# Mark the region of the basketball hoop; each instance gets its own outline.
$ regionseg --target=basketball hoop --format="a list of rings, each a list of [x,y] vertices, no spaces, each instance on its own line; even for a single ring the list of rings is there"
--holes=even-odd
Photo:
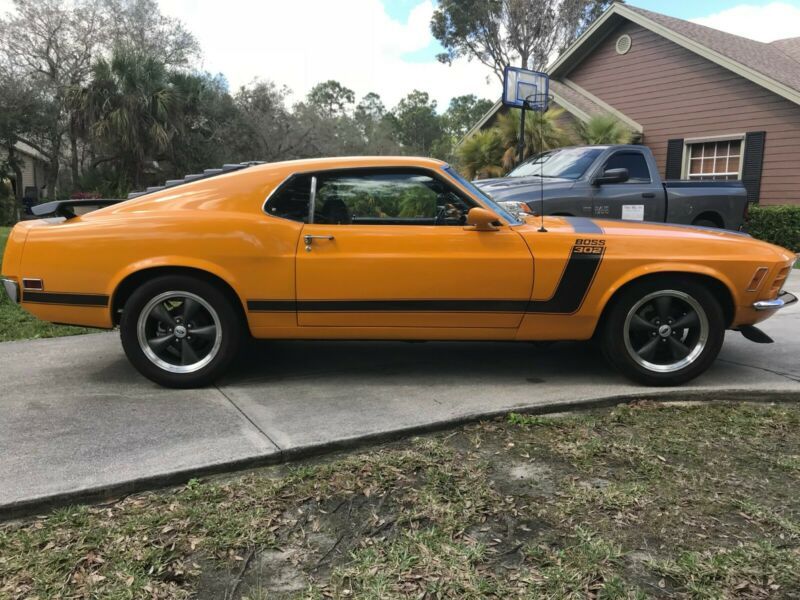
[[[505,106],[521,109],[518,148],[518,162],[523,162],[525,143],[525,109],[545,113],[549,107],[549,77],[546,73],[515,67],[507,66],[504,70],[503,97],[502,101]],[[541,226],[539,231],[546,232],[544,224],[544,199],[543,174],[540,175]],[[540,152],[544,149],[540,148]]]

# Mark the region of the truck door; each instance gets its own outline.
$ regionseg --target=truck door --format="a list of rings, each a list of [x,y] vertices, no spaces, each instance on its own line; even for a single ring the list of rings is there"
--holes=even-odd
[[[592,179],[601,175],[605,170],[623,168],[628,169],[629,177],[627,182],[593,185],[592,190],[593,217],[646,221],[663,221],[664,190],[660,183],[651,176],[645,156],[641,151],[626,149],[614,152],[596,172],[592,175]]]

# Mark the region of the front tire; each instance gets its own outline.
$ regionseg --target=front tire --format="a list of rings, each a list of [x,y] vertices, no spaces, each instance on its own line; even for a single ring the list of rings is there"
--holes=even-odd
[[[186,276],[164,276],[146,282],[134,292],[125,304],[120,322],[121,339],[124,350],[129,360],[142,375],[165,387],[182,388],[202,387],[211,384],[223,374],[237,353],[242,341],[243,324],[231,301],[220,288],[206,281]]]
[[[626,376],[640,383],[652,386],[676,386],[691,380],[707,370],[719,354],[724,338],[725,326],[720,305],[712,293],[700,283],[689,279],[667,278],[637,283],[624,290],[611,306],[603,327],[601,341],[604,354],[609,362]]]

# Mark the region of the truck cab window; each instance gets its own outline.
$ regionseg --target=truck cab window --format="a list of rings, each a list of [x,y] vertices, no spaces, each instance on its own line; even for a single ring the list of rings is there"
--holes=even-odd
[[[306,223],[308,222],[311,185],[311,175],[297,175],[282,185],[267,202],[266,211],[269,215]]]
[[[649,183],[651,179],[648,166],[643,153],[632,151],[630,152],[618,152],[612,155],[607,161],[604,167],[604,170],[623,168],[627,169],[629,174],[629,183]]]

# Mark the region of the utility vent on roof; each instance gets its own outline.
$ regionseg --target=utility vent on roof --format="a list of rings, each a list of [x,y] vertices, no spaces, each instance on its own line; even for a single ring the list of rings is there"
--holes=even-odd
[[[616,46],[616,52],[621,55],[626,54],[630,50],[632,45],[632,41],[630,35],[624,34],[617,39]]]

